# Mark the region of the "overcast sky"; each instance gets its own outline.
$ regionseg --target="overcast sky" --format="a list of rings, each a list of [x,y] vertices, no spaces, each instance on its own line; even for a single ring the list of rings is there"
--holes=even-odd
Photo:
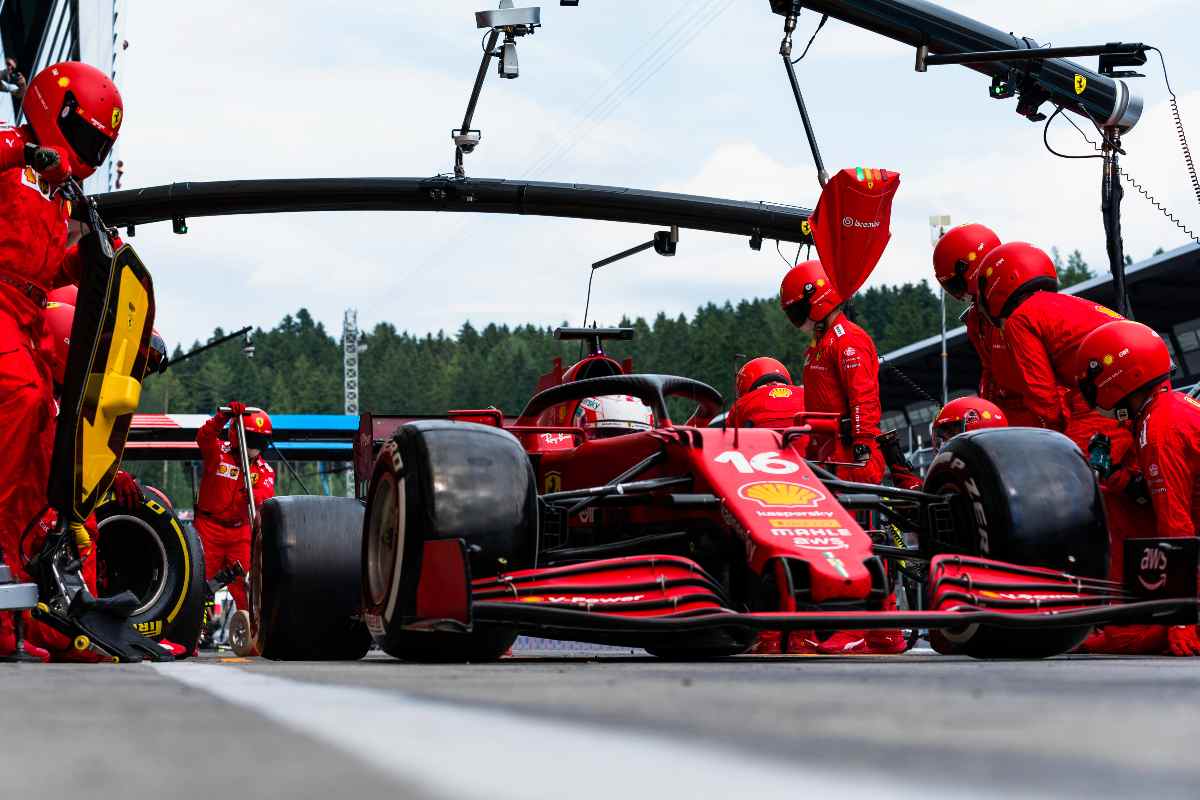
[[[186,180],[322,176],[429,176],[452,169],[448,131],[459,124],[481,52],[472,12],[496,5],[485,0],[259,1],[180,3],[127,2],[126,53],[119,78],[127,109],[121,144],[128,188]],[[583,0],[576,9],[543,0],[541,30],[519,42],[521,78],[510,82],[488,76],[475,120],[484,142],[466,161],[470,176],[592,183],[811,205],[819,195],[812,161],[777,52],[783,24],[763,0]],[[610,223],[492,215],[357,213],[195,219],[184,237],[163,224],[139,227],[134,243],[156,278],[160,328],[171,344],[206,338],[215,326],[269,325],[305,306],[337,335],[345,307],[357,307],[362,328],[385,320],[411,332],[454,331],[463,323],[579,323],[590,262],[648,238],[651,228]],[[1005,238],[1081,250],[1094,269],[1105,266],[1099,210],[1099,162],[1055,159],[1041,145],[1042,128],[1016,115],[1014,101],[989,100],[986,78],[958,66],[913,72],[913,50],[831,20],[797,69],[829,168],[864,165],[900,171],[891,243],[870,283],[916,280],[929,275],[929,214],[989,223]],[[960,0],[946,5],[997,27],[1055,44],[1143,41],[1162,46],[1195,146],[1200,148],[1200,56],[1195,45],[1195,0],[1011,0]],[[646,253],[599,272],[591,309],[603,325],[625,316],[691,313],[702,303],[772,295],[786,267],[770,243],[755,254],[744,239],[685,231],[673,260]],[[1142,121],[1126,140],[1128,169],[1195,228],[1200,220],[1170,123],[1161,71],[1154,60],[1136,86],[1147,102]],[[1126,250],[1137,259],[1187,238],[1132,192],[1125,202]],[[1082,153],[1088,147],[1059,119],[1049,135],[1059,149]],[[795,37],[802,47],[818,18],[805,14]]]

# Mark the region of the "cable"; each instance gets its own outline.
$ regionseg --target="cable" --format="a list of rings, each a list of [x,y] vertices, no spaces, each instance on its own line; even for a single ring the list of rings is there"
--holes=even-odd
[[[1195,243],[1200,244],[1200,237],[1190,228],[1161,203],[1157,199],[1147,188],[1118,164],[1118,174],[1125,180],[1127,184],[1140,194],[1170,221]],[[1088,136],[1086,132],[1081,128],[1068,116],[1063,117],[1078,131],[1082,138],[1096,150],[1101,150],[1100,146]],[[1097,125],[1097,129],[1103,137],[1103,132]]]
[[[1052,154],[1058,157],[1066,159],[1089,159],[1104,158],[1099,154],[1087,154],[1081,155],[1060,153],[1051,146],[1048,140],[1048,131],[1051,124],[1056,117],[1064,111],[1063,106],[1057,106],[1055,110],[1046,121],[1043,130],[1043,142],[1047,150]],[[1074,125],[1073,121],[1068,118],[1067,119]]]
[[[940,407],[942,405],[941,401],[929,393],[909,376],[884,358],[880,357],[880,364],[896,375],[907,385],[921,396]]]
[[[781,249],[780,241],[777,239],[775,243],[777,252],[782,261],[784,262],[788,269],[791,269],[794,264],[789,264],[787,259],[782,252]]]
[[[1151,47],[1159,56],[1165,84],[1169,95],[1169,101],[1179,142],[1198,203],[1200,203],[1200,182],[1187,139],[1178,104],[1177,97],[1170,83],[1164,55],[1158,47]]]
[[[825,13],[818,24],[800,56],[790,63],[794,65],[798,64],[807,54],[817,36],[830,17]]]

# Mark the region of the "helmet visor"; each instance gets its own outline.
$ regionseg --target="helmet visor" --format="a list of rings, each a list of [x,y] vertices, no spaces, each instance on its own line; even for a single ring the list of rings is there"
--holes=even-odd
[[[940,450],[945,443],[956,435],[962,433],[966,430],[966,419],[959,419],[953,421],[936,424],[931,426],[931,433],[932,445],[935,452]]]
[[[785,312],[788,318],[794,326],[799,327],[806,323],[809,319],[811,312],[811,303],[810,298],[807,294],[805,297],[794,302],[785,307]]]
[[[62,108],[58,116],[58,126],[65,139],[80,160],[93,167],[99,167],[108,156],[114,140],[91,124],[79,110],[78,102],[69,90],[65,95]]]
[[[967,264],[964,260],[960,259],[955,263],[954,274],[942,283],[945,290],[953,296],[961,300],[965,297],[968,291],[966,276]]]
[[[264,434],[248,431],[246,433],[246,445],[248,449],[263,451],[267,450],[270,446],[271,442],[270,437]]]

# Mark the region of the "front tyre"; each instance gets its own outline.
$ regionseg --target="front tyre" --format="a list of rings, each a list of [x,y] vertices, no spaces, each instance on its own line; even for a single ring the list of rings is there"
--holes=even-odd
[[[468,547],[470,575],[485,577],[532,564],[537,541],[537,500],[533,470],[519,441],[505,430],[474,423],[426,420],[404,425],[381,450],[372,473],[362,542],[363,604],[370,632],[383,651],[399,659],[422,662],[494,661],[508,651],[517,635],[511,628],[476,623],[470,630],[412,630],[405,627],[414,618],[424,542],[439,539],[463,539]]]

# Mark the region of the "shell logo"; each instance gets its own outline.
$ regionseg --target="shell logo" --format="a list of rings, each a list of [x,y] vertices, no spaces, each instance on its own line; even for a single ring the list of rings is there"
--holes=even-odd
[[[1110,317],[1114,319],[1124,319],[1122,315],[1102,305],[1098,304],[1094,306],[1095,310],[1102,314]]]
[[[776,387],[769,390],[768,396],[772,398],[785,398],[793,396],[790,388],[784,387]]]
[[[984,410],[982,413],[982,417],[985,419],[989,419],[989,421],[992,417],[992,413],[988,410]]]
[[[764,507],[814,507],[821,501],[827,499],[823,493],[813,488],[792,482],[774,481],[760,481],[742,485],[737,492],[740,498],[753,501]]]
[[[1104,365],[1108,366],[1112,364],[1115,358],[1110,354],[1106,354],[1102,360]]]
[[[823,287],[825,284],[825,280],[822,278],[818,278],[816,282],[817,287]]]

